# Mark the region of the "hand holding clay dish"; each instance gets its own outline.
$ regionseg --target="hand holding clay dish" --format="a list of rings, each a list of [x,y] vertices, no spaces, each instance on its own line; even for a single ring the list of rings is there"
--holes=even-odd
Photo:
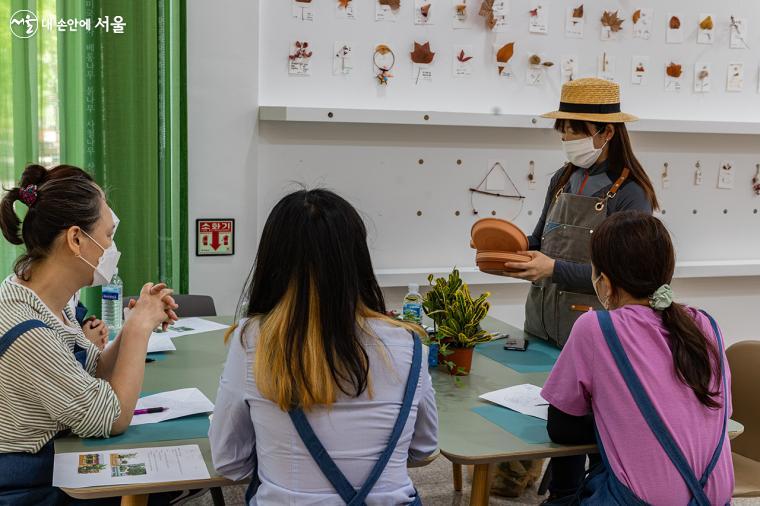
[[[531,256],[517,254],[528,250],[528,238],[517,226],[505,220],[494,218],[484,218],[476,222],[471,229],[471,247],[477,250],[476,261],[478,268],[483,272],[499,275],[509,271],[505,267],[505,262],[527,262],[531,260]]]

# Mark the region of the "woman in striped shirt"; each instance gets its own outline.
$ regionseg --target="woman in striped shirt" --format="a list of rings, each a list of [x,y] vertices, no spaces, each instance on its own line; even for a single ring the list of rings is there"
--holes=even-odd
[[[108,206],[103,192],[87,173],[76,167],[61,165],[50,170],[31,164],[25,169],[19,186],[7,192],[0,203],[0,227],[6,240],[26,248],[14,265],[14,273],[0,284],[0,504],[43,505],[65,503],[65,495],[51,486],[55,436],[68,430],[82,437],[105,437],[123,432],[129,426],[143,380],[145,355],[150,334],[155,327],[176,320],[172,291],[162,284],[144,286],[120,335],[104,352],[86,339],[67,303],[79,288],[104,284],[112,277],[120,255],[113,240],[116,222],[115,216]],[[16,200],[29,207],[22,224],[14,210]]]

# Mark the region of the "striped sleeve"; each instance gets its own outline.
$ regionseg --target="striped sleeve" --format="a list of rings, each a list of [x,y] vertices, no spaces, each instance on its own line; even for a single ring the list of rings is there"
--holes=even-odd
[[[9,367],[17,372],[16,383],[19,390],[18,394],[42,407],[53,420],[69,428],[79,437],[109,437],[113,422],[120,416],[120,404],[115,392],[105,380],[94,378],[83,369],[53,330],[41,328],[30,331],[18,338],[5,354],[4,359]],[[32,425],[36,420],[28,420]]]
[[[96,375],[98,361],[102,352],[91,342],[83,336],[77,336],[77,345],[85,349],[86,353],[85,370],[92,376]]]

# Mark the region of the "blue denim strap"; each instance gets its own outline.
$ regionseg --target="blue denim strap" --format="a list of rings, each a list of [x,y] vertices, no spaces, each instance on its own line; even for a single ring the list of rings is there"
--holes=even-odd
[[[623,348],[613,324],[610,314],[606,311],[596,311],[598,320],[608,346],[620,372],[631,394],[648,426],[684,480],[693,497],[692,503],[701,506],[710,506],[710,502],[696,476],[646,393]]]
[[[384,470],[397,445],[409,415],[420,375],[422,355],[421,342],[418,336],[413,334],[414,345],[411,369],[408,376],[401,408],[390,436],[388,444],[373,468],[361,489],[357,492],[339,469],[317,437],[301,409],[296,408],[288,412],[292,421],[305,446],[325,476],[346,504],[352,506],[358,506],[362,505]]]
[[[322,472],[346,504],[350,502],[356,494],[356,491],[329,455],[307,420],[303,411],[299,407],[289,411],[290,418],[303,443]]]
[[[600,435],[598,431],[598,427],[594,423],[594,430],[598,448],[602,461],[598,466],[590,471],[589,478],[594,480],[596,486],[605,488],[597,492],[594,496],[597,503],[606,506],[609,504],[615,504],[629,506],[648,506],[648,503],[640,499],[636,494],[620,481],[614,473],[610,464]],[[591,506],[595,505],[595,501],[585,501]]]
[[[75,309],[75,318],[80,325],[83,325],[87,314],[88,313],[88,309],[83,303],[79,301]]]
[[[86,370],[87,353],[86,349],[81,347],[77,344],[75,344],[73,353],[75,358],[79,363],[82,367],[82,368]]]
[[[0,340],[0,358],[19,337],[29,331],[38,328],[49,328],[46,324],[38,320],[28,320],[18,324],[6,332]]]
[[[713,455],[700,480],[700,484],[704,487],[717,464],[722,451],[726,435],[726,430],[728,418],[728,396],[727,381],[725,371],[725,366],[723,358],[724,354],[723,350],[724,346],[722,335],[714,319],[707,312],[700,310],[709,320],[717,340],[718,346],[719,363],[722,379],[724,397],[723,406],[723,422],[720,436],[718,444],[714,451]]]

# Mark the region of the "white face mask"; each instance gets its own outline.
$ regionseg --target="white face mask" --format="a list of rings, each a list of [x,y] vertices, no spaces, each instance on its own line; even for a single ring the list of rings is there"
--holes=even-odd
[[[594,143],[594,137],[603,131],[601,130],[591,136],[580,139],[569,141],[562,141],[562,146],[568,160],[572,165],[586,169],[594,165],[599,158],[608,141],[605,141],[604,145],[599,148],[595,148]]]
[[[597,284],[602,277],[602,274],[599,274],[596,279],[593,279],[592,282],[593,288],[602,306],[605,310],[609,310],[609,306],[608,304],[609,300],[602,300],[602,299],[596,287]]]
[[[119,225],[120,221],[116,214],[111,210],[109,209],[111,213],[114,224],[113,234],[115,235],[117,229]]]
[[[110,283],[116,273],[119,259],[121,254],[118,250],[114,240],[109,248],[104,248],[86,232],[82,230],[85,235],[103,250],[103,254],[99,258],[97,266],[93,265],[83,257],[78,257],[94,269],[92,287],[101,286]],[[112,217],[115,225],[114,230],[114,235],[119,223],[119,219],[111,209]]]

